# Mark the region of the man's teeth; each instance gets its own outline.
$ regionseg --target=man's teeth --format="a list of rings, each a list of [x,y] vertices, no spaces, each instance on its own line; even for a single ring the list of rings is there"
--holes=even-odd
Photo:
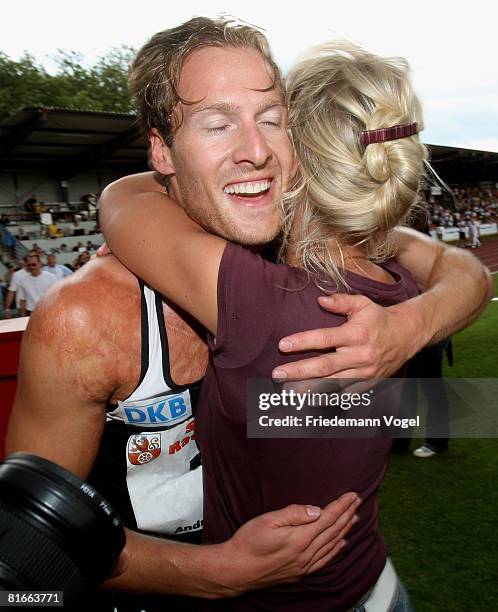
[[[224,188],[224,192],[231,195],[248,194],[252,195],[261,193],[269,190],[271,184],[271,180],[263,180],[265,181],[242,183],[228,185]]]

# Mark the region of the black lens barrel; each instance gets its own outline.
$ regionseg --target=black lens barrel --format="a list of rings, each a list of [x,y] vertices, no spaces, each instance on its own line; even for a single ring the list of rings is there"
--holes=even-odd
[[[89,588],[99,584],[109,576],[125,543],[125,532],[120,518],[105,499],[92,487],[61,467],[43,458],[23,453],[17,453],[8,457],[0,466],[0,587],[33,590],[62,590],[70,599],[77,598]]]

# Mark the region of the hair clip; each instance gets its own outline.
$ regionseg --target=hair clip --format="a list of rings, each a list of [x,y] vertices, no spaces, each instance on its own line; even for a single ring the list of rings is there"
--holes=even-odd
[[[390,141],[411,136],[418,133],[418,123],[415,122],[410,124],[405,124],[373,130],[366,130],[361,132],[360,138],[360,142],[366,146],[369,144]]]

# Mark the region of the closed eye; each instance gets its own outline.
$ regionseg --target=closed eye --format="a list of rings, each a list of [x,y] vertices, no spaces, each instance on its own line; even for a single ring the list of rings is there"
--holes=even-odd
[[[211,128],[206,128],[208,132],[209,133],[214,134],[218,133],[222,133],[228,130],[230,126],[231,125],[226,124],[226,125],[210,127]]]

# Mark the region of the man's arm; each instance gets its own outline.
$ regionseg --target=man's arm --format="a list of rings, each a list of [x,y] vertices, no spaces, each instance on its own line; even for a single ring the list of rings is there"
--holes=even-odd
[[[91,329],[92,322],[83,309],[66,309],[68,292],[53,292],[41,299],[31,318],[23,338],[16,396],[12,410],[6,440],[6,452],[23,451],[37,454],[62,465],[82,478],[87,478],[94,461],[105,421],[104,400],[107,384],[102,390],[97,375],[92,386],[91,372],[100,372],[107,367],[96,350],[92,355],[93,344],[89,341],[88,350],[77,339],[83,335],[83,328]],[[75,296],[69,296],[70,303]]]
[[[189,217],[183,209],[167,194],[154,173],[144,173],[122,178],[106,188],[101,196],[100,223],[105,237],[115,256],[135,274],[191,315],[215,336],[217,331],[217,291],[218,273],[226,241],[222,238],[206,231]],[[164,239],[165,227],[168,232],[168,240]]]
[[[395,311],[399,310],[407,317],[418,314],[418,323],[423,326],[423,336],[424,344],[434,344],[448,337],[473,322],[485,308],[494,293],[493,279],[488,269],[472,254],[462,249],[448,246],[410,228],[398,228],[399,246],[398,261],[410,270],[423,294],[405,303],[391,308]]]
[[[256,517],[239,528],[229,540],[221,544],[200,546],[177,543],[131,531],[127,531],[128,568],[121,576],[106,583],[109,588],[128,591],[183,595],[213,599],[236,596],[253,589],[259,589],[282,583],[294,582],[304,575],[317,571],[339,553],[345,545],[344,537],[357,519],[354,513],[360,502],[354,494],[347,493],[321,510],[319,517],[307,512],[316,512],[318,508],[294,505]]]
[[[18,288],[16,273],[12,275],[6,298],[5,305],[4,309],[6,318],[10,318],[11,314],[11,310],[14,303],[15,295]]]
[[[361,378],[377,378],[390,376],[423,347],[446,338],[474,321],[492,297],[494,289],[491,274],[473,255],[461,249],[449,247],[409,228],[398,228],[399,248],[397,260],[410,270],[422,293],[415,298],[388,308],[381,308],[366,297],[343,294],[319,298],[321,306],[334,313],[347,315],[349,321],[339,327],[299,333],[282,339],[278,347],[285,353],[309,350],[336,350],[323,355],[279,366],[273,373],[276,379],[308,379],[322,377]]]
[[[6,441],[6,453],[21,451],[34,453],[60,464],[84,479],[88,476],[97,454],[105,420],[105,405],[124,375],[117,370],[115,338],[126,333],[127,319],[123,330],[116,328],[115,314],[87,306],[89,296],[96,294],[94,302],[99,303],[99,293],[91,283],[74,283],[69,279],[41,299],[31,318],[23,340],[17,393],[10,420]],[[244,590],[295,580],[327,563],[344,546],[344,537],[354,522],[358,499],[351,492],[323,509],[293,506],[258,517],[240,528],[230,540],[219,545],[205,546],[186,545],[129,531],[127,542],[129,564],[124,574],[108,583],[113,588],[138,592],[170,593],[214,598],[239,594]]]
[[[281,340],[279,347],[283,352],[298,352],[306,350],[329,350],[334,352],[280,366],[273,373],[275,379],[306,379],[330,376],[345,378],[369,378],[390,376],[426,344],[447,337],[473,320],[482,310],[489,299],[492,282],[488,271],[470,254],[444,245],[412,230],[400,227],[397,231],[399,245],[398,260],[409,269],[424,294],[401,304],[387,308],[380,307],[366,297],[340,294],[320,299],[321,305],[332,312],[346,315],[349,320],[342,326],[299,333]],[[138,274],[197,318],[215,335],[216,331],[216,285],[219,264],[224,244],[219,238],[206,233],[188,218],[178,206],[172,205],[151,172],[121,179],[104,190],[101,205],[101,224],[108,239],[120,258]],[[170,228],[168,241],[164,240],[162,227]],[[140,235],[135,231],[138,218],[141,229]]]
[[[5,303],[5,311],[9,310],[10,311],[14,302],[15,292],[9,288],[6,298]]]

